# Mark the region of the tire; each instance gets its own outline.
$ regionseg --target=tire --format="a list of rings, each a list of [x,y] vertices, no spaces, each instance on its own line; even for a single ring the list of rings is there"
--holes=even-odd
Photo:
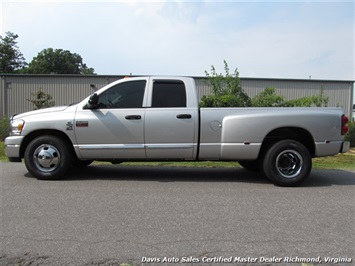
[[[302,144],[294,140],[282,140],[272,145],[266,152],[264,156],[261,164],[261,168],[266,177],[276,185],[281,186],[290,186],[288,187],[296,186],[300,184],[309,176],[312,166],[312,161],[310,153],[306,147]]]
[[[41,136],[32,140],[27,147],[24,154],[25,164],[29,172],[38,179],[45,180],[54,180],[59,179],[64,176],[70,167],[72,162],[72,154],[69,148],[65,142],[61,139],[57,137],[53,136]]]
[[[238,162],[241,166],[249,171],[254,172],[258,172],[259,170],[259,162],[256,160],[252,161],[238,161]]]

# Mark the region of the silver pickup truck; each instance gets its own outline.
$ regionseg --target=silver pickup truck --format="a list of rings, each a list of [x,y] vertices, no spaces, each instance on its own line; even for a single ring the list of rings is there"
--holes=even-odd
[[[194,79],[186,77],[139,77],[122,79],[104,87],[78,104],[33,111],[13,116],[10,121],[11,127],[10,136],[5,139],[6,154],[10,161],[20,162],[23,157],[29,172],[39,179],[57,179],[63,177],[72,166],[85,166],[96,160],[114,162],[151,160],[150,161],[210,160],[237,161],[248,170],[259,171],[274,183],[281,186],[296,186],[308,176],[312,167],[312,157],[329,156],[349,150],[349,142],[344,142],[344,135],[347,131],[347,118],[339,108],[199,108]]]

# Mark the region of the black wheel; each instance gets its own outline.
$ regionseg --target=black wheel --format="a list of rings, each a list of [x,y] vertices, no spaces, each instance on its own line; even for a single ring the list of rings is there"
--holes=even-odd
[[[257,160],[253,160],[255,161],[238,161],[239,164],[244,168],[252,172],[256,172],[259,171],[259,164]]]
[[[34,176],[39,179],[48,180],[52,180],[61,178],[68,170],[71,165],[72,161],[72,155],[67,145],[64,141],[57,137],[53,136],[40,136],[31,141],[27,147],[24,154],[25,164],[29,172]]]
[[[277,185],[282,186],[297,186],[302,182],[309,176],[312,166],[312,161],[311,156],[309,152],[304,145],[296,141],[292,140],[283,140],[276,143],[269,148],[266,152],[263,158],[261,166],[263,172],[270,181]]]

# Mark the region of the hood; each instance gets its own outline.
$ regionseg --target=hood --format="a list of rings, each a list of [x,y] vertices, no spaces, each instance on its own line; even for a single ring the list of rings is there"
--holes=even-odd
[[[42,109],[31,111],[19,114],[13,116],[13,119],[17,119],[25,117],[30,116],[49,113],[58,112],[66,110],[69,106],[59,106],[55,107],[45,108]]]

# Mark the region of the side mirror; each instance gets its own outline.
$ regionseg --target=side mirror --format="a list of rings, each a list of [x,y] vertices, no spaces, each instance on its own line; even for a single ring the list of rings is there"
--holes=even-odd
[[[91,95],[89,99],[88,103],[90,107],[96,107],[98,105],[99,101],[99,96],[95,93]]]

